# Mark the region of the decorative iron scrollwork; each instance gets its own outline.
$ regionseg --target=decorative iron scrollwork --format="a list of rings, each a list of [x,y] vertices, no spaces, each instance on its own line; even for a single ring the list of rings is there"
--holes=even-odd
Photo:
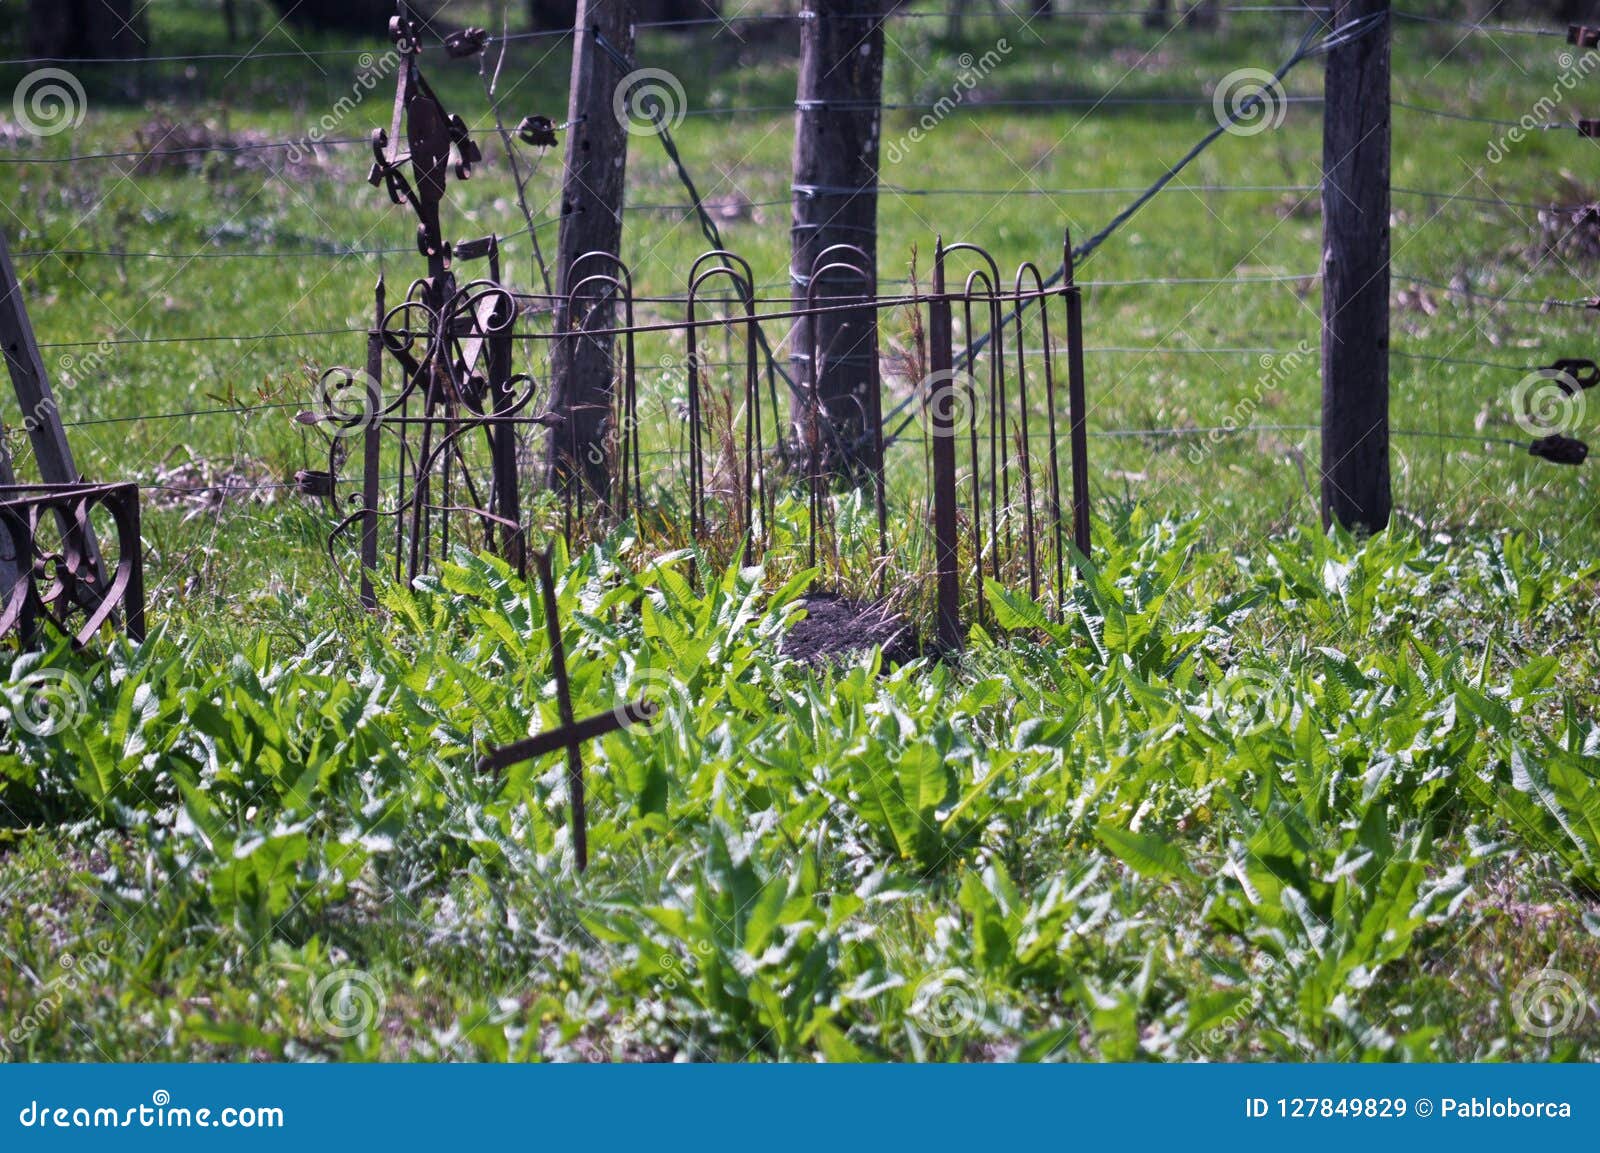
[[[41,626],[48,626],[80,646],[86,645],[108,624],[120,617],[128,635],[138,641],[144,637],[144,593],[138,485],[131,483],[0,486],[0,635],[18,634],[25,645],[37,640]],[[95,538],[90,516],[97,509],[104,509],[115,535],[116,567],[103,575],[87,543]],[[47,546],[52,518],[59,530],[59,545]]]

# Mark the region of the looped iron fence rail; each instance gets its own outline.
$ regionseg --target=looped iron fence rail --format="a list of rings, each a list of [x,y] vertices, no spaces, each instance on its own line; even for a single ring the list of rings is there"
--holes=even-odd
[[[325,494],[337,513],[329,544],[336,561],[356,552],[369,605],[372,573],[382,568],[407,581],[421,575],[455,542],[494,550],[521,568],[532,526],[525,513],[547,491],[559,502],[559,530],[572,543],[629,517],[680,544],[753,564],[784,545],[775,529],[775,508],[786,495],[805,507],[804,563],[836,582],[848,557],[885,589],[892,525],[927,524],[942,643],[958,645],[966,611],[982,616],[982,584],[1000,580],[1060,608],[1073,555],[1089,547],[1088,475],[1082,310],[1069,239],[1063,244],[1067,276],[1052,288],[1031,260],[1005,278],[993,256],[974,243],[936,244],[931,288],[878,293],[860,252],[840,245],[822,252],[793,298],[762,297],[750,263],[726,248],[704,253],[688,266],[683,296],[636,298],[630,269],[612,255],[595,253],[576,261],[565,298],[511,292],[492,280],[470,281],[437,303],[421,280],[392,308],[379,284],[365,370],[333,369],[323,375],[319,411],[299,417],[330,432]],[[601,347],[612,372],[600,440],[548,451],[577,424],[545,406],[551,372],[575,358],[556,355],[559,344],[585,341]],[[879,330],[880,363],[862,366],[859,386],[847,397],[820,395],[816,316],[848,311]],[[885,436],[886,390],[921,409],[923,437]],[[799,372],[783,404],[766,349],[786,346]],[[605,479],[599,486],[559,475],[558,459],[576,460],[582,451]],[[868,531],[841,533],[838,510],[847,502],[872,514]],[[529,316],[553,322],[518,329],[517,320]],[[384,375],[397,369],[400,383],[386,392]]]

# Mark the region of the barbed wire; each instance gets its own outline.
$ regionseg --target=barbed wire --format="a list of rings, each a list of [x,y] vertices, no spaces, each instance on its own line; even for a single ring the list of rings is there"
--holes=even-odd
[[[1530,124],[1523,120],[1510,120],[1460,112],[1429,106],[1414,104],[1407,101],[1392,99],[1390,103],[1392,108],[1442,119],[1499,127],[1516,127],[1528,131],[1550,131],[1577,130],[1578,125],[1574,122],[1539,122]]]
[[[9,165],[38,164],[70,164],[101,160],[132,159],[144,160],[169,157],[210,153],[235,154],[295,148],[313,151],[317,148],[357,145],[370,145],[370,138],[331,139],[313,141],[305,139],[237,144],[215,143],[168,149],[131,150],[38,157],[0,157],[0,164]]]
[[[169,148],[130,149],[52,156],[0,156],[0,165],[48,164],[58,165],[117,160],[132,160],[141,163],[151,160],[211,154],[240,155],[268,151],[295,149],[310,153],[318,149],[370,145],[369,137],[318,139],[305,137],[296,139],[237,143],[218,142]],[[1070,97],[970,100],[943,110],[948,114],[955,112],[971,113],[1016,108],[1054,108],[1120,106],[1182,107],[1211,108],[1213,100],[1188,97],[1132,97]],[[682,110],[685,117],[715,117],[757,115],[789,115],[801,107],[822,107],[839,112],[878,109],[885,111],[933,111],[944,107],[938,102],[888,102],[880,104],[846,101],[808,101],[773,105],[740,105]],[[1281,97],[1281,104],[1320,104],[1320,96]]]
[[[1224,121],[1152,185],[1069,188],[919,188],[880,184],[879,194],[905,197],[1134,196],[1138,198],[1075,251],[1084,257],[1169,184],[1204,194],[1305,194],[1318,191],[1320,184],[1180,184],[1176,175],[1229,126]],[[342,249],[164,252],[87,249],[20,251],[15,256],[177,260],[210,259],[336,258],[405,253],[410,246]],[[69,164],[99,160],[148,159],[214,153],[226,155],[292,148],[333,148],[370,143],[365,137],[311,142],[300,140],[205,144],[167,149],[112,151],[54,157],[0,158],[0,164]],[[209,334],[42,343],[41,350],[215,342],[257,342],[366,334],[365,325],[249,334]],[[1095,106],[1210,107],[1212,100],[1169,96],[1057,97],[975,100],[963,106],[969,110]],[[1237,276],[1163,276],[1078,282],[1080,288],[1241,286],[1317,282],[1321,272]],[[1088,354],[1145,356],[1288,356],[1304,352],[1303,347],[1098,345],[1083,348]],[[689,116],[786,115],[803,106],[845,110],[924,111],[944,107],[936,102],[813,102],[686,109]],[[1091,430],[1094,437],[1187,437],[1318,430],[1320,424],[1253,424],[1200,427],[1123,428]],[[270,402],[64,422],[67,428],[251,414],[300,407],[297,401]],[[1395,279],[1494,305],[1515,304],[1546,308],[1591,308],[1592,301],[1492,295],[1424,278],[1394,272]],[[1390,190],[1398,195],[1511,209],[1571,211],[1586,207],[1396,186]],[[1369,20],[1313,39],[1319,28],[1314,24],[1289,62],[1276,74],[1277,82],[1302,59],[1348,43],[1377,25]],[[146,57],[144,63],[239,61],[368,54],[355,48],[289,52]],[[1392,349],[1392,356],[1414,364],[1462,366],[1521,372],[1537,371],[1540,366]],[[641,29],[693,28],[755,21],[798,22],[810,14],[752,14],[673,21],[641,22]],[[1493,118],[1395,100],[1392,107],[1408,112],[1463,122],[1530,128],[1524,121]],[[1453,25],[1484,33],[1565,36],[1555,30],[1510,28],[1397,11],[1392,14],[1402,20]],[[1476,434],[1396,429],[1392,435],[1527,446],[1527,442]],[[629,211],[696,214],[706,210],[689,183],[695,204],[627,204]],[[1326,13],[1297,5],[1245,5],[1220,8],[1228,12]],[[33,63],[131,63],[125,60],[41,57],[0,62],[0,66]],[[1145,7],[1060,13],[1067,16],[1143,16]],[[570,29],[490,37],[488,43],[570,35]],[[251,486],[217,485],[209,490],[238,493],[274,488],[300,488],[296,483]],[[742,202],[741,208],[775,207],[792,203],[789,198]],[[1279,96],[1283,104],[1321,104],[1321,96]],[[954,13],[901,13],[863,19],[930,18]],[[639,302],[686,303],[687,297],[636,297]],[[1576,124],[1551,122],[1530,126],[1539,130],[1576,129]],[[983,345],[982,337],[969,345],[964,355],[969,366]],[[929,297],[916,293],[890,303],[921,303]],[[820,187],[791,190],[791,195],[835,191]],[[648,458],[680,455],[667,450],[642,454]],[[792,298],[774,297],[756,303],[786,304]],[[165,485],[174,491],[193,493],[208,490]],[[535,226],[541,228],[560,222],[548,219]],[[894,443],[906,426],[887,437]],[[982,20],[985,14],[968,13],[969,19]],[[681,170],[683,160],[667,149]]]
[[[1391,13],[1396,19],[1417,23],[1457,27],[1481,34],[1566,38],[1566,29],[1553,29],[1523,26],[1497,25],[1462,19],[1414,12],[1396,8]]]
[[[1550,201],[1537,202],[1513,200],[1497,196],[1481,196],[1459,192],[1451,192],[1396,186],[1391,186],[1391,193],[1422,198],[1506,208],[1541,212],[1546,211],[1567,212],[1596,207],[1593,203],[1565,203]]]
[[[1421,285],[1491,305],[1513,304],[1534,307],[1544,310],[1559,308],[1578,310],[1594,310],[1596,306],[1595,298],[1590,297],[1575,299],[1528,297],[1482,293],[1464,287],[1401,273],[1393,273],[1394,279]]]
[[[379,40],[371,45],[313,49],[274,49],[262,52],[175,54],[131,57],[39,56],[0,60],[0,68],[55,64],[131,66],[173,63],[244,63],[291,58],[367,57],[390,46]],[[751,24],[798,24],[810,18],[810,13],[749,13],[635,22],[635,30],[666,31]],[[885,13],[832,13],[830,19],[881,23],[959,18],[974,24],[1005,21],[1010,14],[956,10],[901,10]],[[1327,13],[1332,9],[1303,5],[1239,4],[1214,7],[1212,11],[1237,15],[1296,15]],[[1147,17],[1147,5],[1118,8],[1068,10],[1051,13],[1052,20],[1072,20]],[[487,48],[501,44],[571,37],[572,28],[526,30],[507,34],[490,34],[483,40]],[[1014,18],[1026,21],[1026,15],[1018,11]],[[435,42],[443,47],[442,37]]]

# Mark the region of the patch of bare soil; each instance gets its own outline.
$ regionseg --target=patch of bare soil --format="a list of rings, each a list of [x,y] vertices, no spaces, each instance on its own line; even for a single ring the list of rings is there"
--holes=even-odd
[[[901,664],[920,656],[920,649],[914,629],[906,619],[881,602],[857,601],[829,593],[817,593],[800,601],[807,613],[790,631],[783,641],[782,650],[785,655],[815,666],[852,656],[877,645],[883,648],[885,667]]]

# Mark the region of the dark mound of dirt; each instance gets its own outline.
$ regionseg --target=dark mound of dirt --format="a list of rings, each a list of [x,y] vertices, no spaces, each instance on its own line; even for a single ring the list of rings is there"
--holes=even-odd
[[[829,593],[818,593],[801,599],[807,615],[791,629],[782,644],[782,652],[787,656],[812,665],[820,665],[851,656],[877,645],[883,648],[885,667],[901,664],[920,656],[920,649],[915,632],[908,621],[881,602],[860,602]]]

